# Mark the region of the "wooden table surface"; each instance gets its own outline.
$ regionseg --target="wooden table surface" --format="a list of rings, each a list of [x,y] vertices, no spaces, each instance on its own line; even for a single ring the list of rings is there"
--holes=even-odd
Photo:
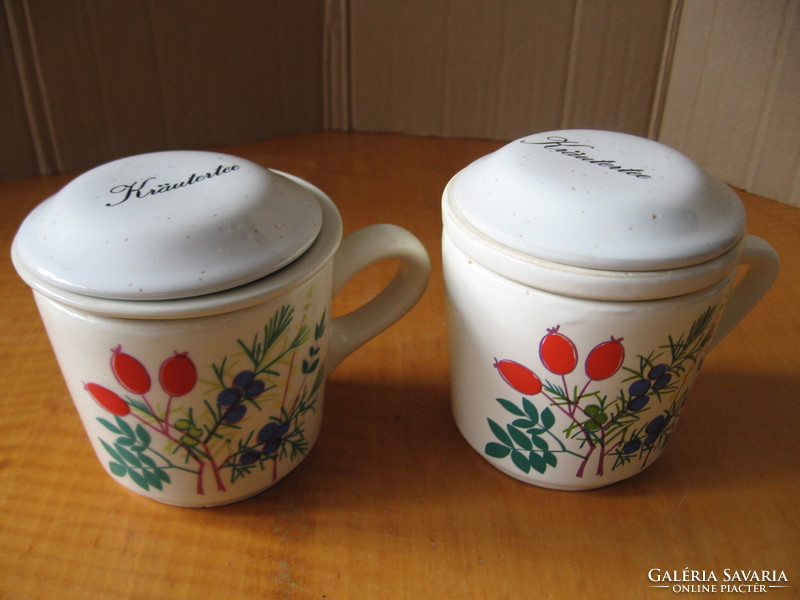
[[[672,580],[657,588],[648,573],[715,573],[718,588],[701,596],[731,596],[719,590],[726,573],[767,570],[788,580],[760,593],[776,599],[800,598],[800,319],[800,210],[743,193],[750,232],[769,240],[783,258],[778,282],[751,315],[708,356],[670,447],[653,467],[626,482],[591,492],[558,492],[527,485],[497,472],[464,442],[452,420],[449,406],[445,306],[440,260],[440,196],[448,178],[474,159],[500,146],[494,142],[433,139],[394,135],[318,133],[222,149],[304,178],[325,190],[339,206],[348,232],[379,221],[409,228],[425,243],[433,262],[432,280],[421,302],[403,320],[348,358],[329,379],[322,435],[305,462],[275,488],[239,504],[215,509],[182,509],[162,505],[125,490],[101,470],[69,398],[29,292],[10,264],[8,249],[17,227],[29,210],[70,180],[72,176],[37,177],[0,183],[3,251],[0,271],[2,415],[0,433],[0,599],[66,598],[95,599],[343,599],[440,598],[493,600],[533,598],[666,598],[675,595]],[[354,307],[391,277],[393,265],[375,265],[346,287],[334,305],[339,313]]]

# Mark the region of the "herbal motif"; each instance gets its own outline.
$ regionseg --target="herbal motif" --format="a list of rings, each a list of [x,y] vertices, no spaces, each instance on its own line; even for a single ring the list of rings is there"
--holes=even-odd
[[[100,443],[110,457],[109,469],[117,477],[128,477],[143,490],[160,489],[172,482],[171,473],[186,472],[196,476],[196,494],[204,495],[208,476],[218,491],[255,471],[271,471],[273,481],[277,479],[279,460],[293,461],[305,455],[310,447],[305,434],[305,414],[315,410],[320,397],[325,368],[320,363],[320,345],[326,326],[325,313],[312,330],[303,322],[293,332],[294,309],[286,304],[278,310],[250,343],[237,339],[241,351],[210,366],[212,378],[200,381],[197,369],[188,352],[175,352],[161,363],[157,378],[161,394],[155,392],[150,373],[141,362],[118,346],[111,350],[110,368],[124,393],[89,382],[84,387],[99,405],[114,416],[114,421],[98,417],[98,422],[116,437],[112,444],[100,438]],[[200,382],[207,385],[200,410],[196,401],[184,404],[179,400],[194,391]],[[265,410],[274,413],[264,425],[248,428],[249,417]],[[299,369],[300,385],[293,384],[294,369]]]
[[[611,471],[636,459],[644,469],[652,455],[657,455],[667,443],[685,402],[691,372],[698,368],[704,349],[710,340],[716,307],[710,307],[697,318],[688,331],[676,338],[668,336],[668,342],[646,355],[638,355],[631,366],[625,365],[624,339],[613,336],[591,348],[583,362],[583,374],[575,373],[579,360],[578,347],[556,326],[548,330],[539,343],[538,353],[541,364],[555,378],[542,380],[532,369],[511,359],[495,360],[494,365],[502,379],[512,388],[523,396],[520,404],[498,397],[497,402],[516,419],[503,426],[488,418],[489,426],[496,440],[488,443],[484,451],[488,456],[499,459],[509,458],[518,469],[527,474],[533,469],[540,473],[557,466],[560,455],[570,455],[580,461],[576,476],[581,478],[590,462],[594,458],[596,476],[603,476],[609,460],[613,459]],[[620,387],[616,396],[610,397],[593,384],[619,376]],[[548,403],[541,411],[528,397],[541,396]],[[557,415],[564,428],[556,427]]]

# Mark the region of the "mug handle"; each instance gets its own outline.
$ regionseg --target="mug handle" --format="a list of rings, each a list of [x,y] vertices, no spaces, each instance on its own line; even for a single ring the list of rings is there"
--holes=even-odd
[[[393,258],[400,260],[400,265],[393,279],[378,295],[361,307],[347,314],[332,319],[327,364],[327,373],[331,373],[349,354],[396,322],[414,306],[426,289],[430,272],[430,259],[423,245],[413,234],[398,226],[386,224],[378,224],[363,228],[345,237],[335,255],[333,263],[333,297],[337,294],[351,277],[364,268],[378,261]]]
[[[771,245],[764,240],[752,235],[747,235],[743,252],[739,264],[747,266],[747,270],[743,276],[732,289],[709,349],[714,347],[735,328],[742,319],[750,312],[766,293],[775,281],[778,273],[780,262],[777,254]]]

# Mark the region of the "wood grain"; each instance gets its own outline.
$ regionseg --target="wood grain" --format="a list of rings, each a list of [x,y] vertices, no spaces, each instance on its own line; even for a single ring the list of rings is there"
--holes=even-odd
[[[303,465],[274,488],[248,501],[217,509],[177,509],[129,493],[101,471],[72,406],[29,293],[12,268],[6,251],[0,258],[2,413],[0,436],[0,598],[169,599],[211,598],[330,599],[418,598],[491,599],[530,598],[668,598],[673,592],[649,587],[649,569],[715,571],[749,569],[786,571],[789,588],[769,590],[769,598],[800,598],[800,454],[797,352],[800,334],[796,303],[800,293],[800,210],[743,193],[751,232],[770,240],[783,259],[781,276],[764,301],[707,359],[671,446],[651,469],[621,484],[587,493],[557,492],[526,485],[499,473],[468,447],[454,426],[449,410],[443,285],[441,280],[439,199],[447,180],[470,161],[498,147],[498,143],[371,134],[319,133],[223,149],[300,176],[325,189],[339,205],[348,232],[376,222],[392,222],[412,230],[429,249],[434,267],[430,288],[409,316],[348,358],[329,379],[322,437]],[[5,249],[26,212],[71,179],[61,175],[0,183],[4,212],[0,225]],[[336,302],[336,311],[352,310],[391,275],[393,264],[377,265],[345,288]]]

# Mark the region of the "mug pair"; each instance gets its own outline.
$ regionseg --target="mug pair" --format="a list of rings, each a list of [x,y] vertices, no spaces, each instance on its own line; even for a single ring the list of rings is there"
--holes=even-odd
[[[309,183],[236,157],[204,152],[164,152],[122,159],[88,171],[36,208],[21,226],[11,250],[16,269],[30,286],[69,389],[98,458],[110,475],[125,487],[159,501],[180,506],[213,506],[235,502],[265,490],[290,472],[312,448],[320,430],[326,377],[348,354],[403,316],[425,291],[430,267],[426,250],[411,233],[392,225],[374,225],[343,238],[341,218],[332,200]],[[676,424],[703,356],[757,303],[776,277],[778,258],[766,242],[745,234],[743,208],[734,193],[674,150],[642,138],[610,132],[575,130],[539,134],[518,140],[466,167],[451,180],[443,195],[443,269],[447,293],[453,415],[468,443],[499,470],[529,483],[561,489],[590,489],[619,481],[652,464],[664,448]],[[348,315],[330,318],[331,300],[347,280],[370,263],[388,258],[400,259],[397,275],[375,299]],[[733,286],[739,264],[750,266],[744,277]]]

